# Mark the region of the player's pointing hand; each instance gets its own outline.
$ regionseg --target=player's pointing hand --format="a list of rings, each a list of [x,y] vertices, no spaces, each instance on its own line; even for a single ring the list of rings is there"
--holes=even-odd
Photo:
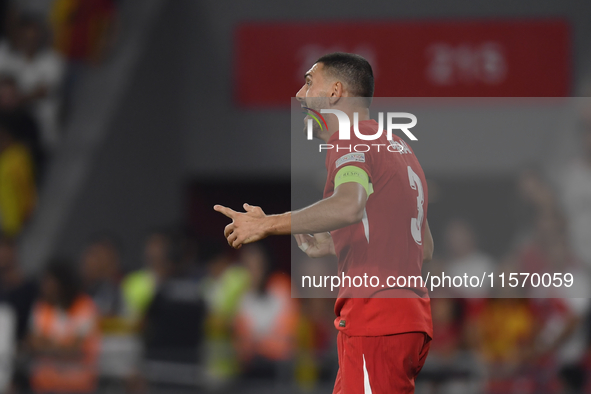
[[[219,205],[214,205],[214,210],[223,214],[233,221],[224,229],[224,233],[229,245],[236,249],[240,248],[243,244],[254,242],[264,238],[268,235],[267,230],[267,216],[260,207],[250,205],[245,203],[243,206],[245,213],[238,212],[226,207]]]
[[[233,219],[237,212],[227,207],[225,207],[221,205],[215,205],[214,208],[214,210],[223,214],[228,217],[228,218]]]

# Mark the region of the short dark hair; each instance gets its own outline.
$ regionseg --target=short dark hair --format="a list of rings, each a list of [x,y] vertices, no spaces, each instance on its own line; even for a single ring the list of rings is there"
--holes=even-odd
[[[368,61],[360,55],[340,52],[336,52],[322,56],[315,63],[322,63],[325,69],[331,74],[342,79],[348,86],[351,92],[356,97],[368,97],[367,101],[368,107],[371,103],[374,92],[374,79],[372,67]]]

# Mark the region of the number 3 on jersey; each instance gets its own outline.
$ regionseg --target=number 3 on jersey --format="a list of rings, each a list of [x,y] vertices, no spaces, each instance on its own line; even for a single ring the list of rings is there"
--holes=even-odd
[[[411,218],[411,232],[414,239],[417,244],[420,245],[422,244],[422,233],[421,229],[424,213],[423,205],[424,203],[424,194],[423,190],[422,183],[418,175],[414,172],[410,166],[408,166],[408,174],[409,178],[410,186],[413,190],[417,190],[418,194],[417,199],[417,206],[418,214],[417,218]]]

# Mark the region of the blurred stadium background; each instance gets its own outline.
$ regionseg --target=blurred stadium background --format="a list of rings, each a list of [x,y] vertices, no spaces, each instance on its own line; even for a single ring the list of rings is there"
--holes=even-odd
[[[221,235],[227,219],[211,210],[215,202],[239,209],[243,202],[262,206],[269,214],[289,210],[294,192],[311,202],[321,196],[323,169],[291,168],[288,101],[302,84],[302,73],[322,54],[337,50],[361,53],[372,62],[376,75],[376,95],[396,97],[589,97],[591,90],[591,2],[582,0],[448,1],[297,2],[293,1],[103,0],[0,0],[0,316],[0,393],[109,392],[331,393],[337,366],[335,333],[331,299],[291,299],[289,286],[290,238],[277,238],[233,252]],[[471,265],[496,270],[530,264],[575,264],[584,271],[591,269],[591,111],[586,107],[571,126],[542,135],[535,129],[523,130],[514,149],[515,135],[477,135],[460,143],[467,154],[457,158],[442,154],[441,145],[422,141],[415,146],[430,184],[429,222],[437,245],[433,267],[462,270]],[[430,355],[416,388],[419,393],[591,393],[590,299],[466,299],[451,293],[450,298],[432,300],[435,335]],[[319,187],[298,181],[318,178]]]

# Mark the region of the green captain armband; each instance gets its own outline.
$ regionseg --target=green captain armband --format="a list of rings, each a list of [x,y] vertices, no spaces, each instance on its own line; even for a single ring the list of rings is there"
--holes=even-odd
[[[340,169],[335,176],[334,185],[335,190],[339,185],[350,182],[354,182],[358,183],[363,186],[366,191],[368,198],[373,192],[373,187],[369,180],[369,176],[364,170],[359,167],[355,166],[347,166]]]

